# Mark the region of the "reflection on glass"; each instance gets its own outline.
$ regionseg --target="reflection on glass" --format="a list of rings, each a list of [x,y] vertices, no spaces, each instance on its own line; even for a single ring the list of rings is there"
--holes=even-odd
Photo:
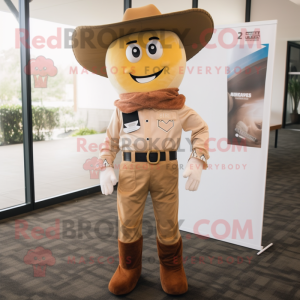
[[[299,111],[300,91],[300,49],[295,47],[291,47],[290,55],[289,70],[288,87],[288,91],[286,107],[286,124],[299,124],[300,120],[300,116],[298,112]]]
[[[31,69],[34,153],[35,197],[37,201],[97,185],[99,185],[99,172],[94,170],[94,160],[98,158],[99,146],[104,140],[105,132],[114,108],[113,103],[118,97],[107,79],[93,74],[82,68],[76,61],[71,47],[70,40],[74,26],[31,18],[30,22],[31,50],[31,57],[27,70]]]
[[[22,107],[21,94],[21,81],[20,58],[20,51],[15,39],[19,26],[16,19],[9,10],[3,0],[0,6],[0,98],[0,210],[6,208],[25,203],[24,174],[23,149]]]

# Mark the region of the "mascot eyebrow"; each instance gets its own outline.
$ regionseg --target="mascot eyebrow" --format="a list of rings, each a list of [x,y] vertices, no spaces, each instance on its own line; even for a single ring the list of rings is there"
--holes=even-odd
[[[137,40],[132,40],[134,41],[130,41],[127,43],[125,44],[128,45],[133,43],[137,43]],[[160,39],[157,37],[150,37],[149,40],[155,40],[153,39],[158,40]]]
[[[130,41],[127,43],[125,44],[128,45],[133,43],[137,43],[137,40],[132,40],[134,41]]]

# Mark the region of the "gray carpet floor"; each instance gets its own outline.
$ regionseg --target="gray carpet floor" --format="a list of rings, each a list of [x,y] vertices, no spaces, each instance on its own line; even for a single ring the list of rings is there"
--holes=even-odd
[[[182,232],[184,246],[185,268],[189,284],[189,292],[183,296],[173,297],[167,295],[162,291],[159,278],[159,266],[155,241],[154,220],[151,199],[147,199],[143,228],[144,240],[142,276],[135,290],[126,296],[116,297],[108,292],[107,285],[118,264],[117,238],[116,191],[111,197],[97,194],[67,202],[0,222],[0,299],[15,300],[68,299],[116,299],[120,298],[133,299],[236,299],[240,300],[255,299],[300,299],[300,170],[300,132],[291,130],[280,130],[278,149],[274,148],[274,132],[271,133],[268,167],[263,237],[263,246],[272,241],[275,245],[260,256],[256,255],[257,251],[211,239],[203,240],[193,235]],[[56,232],[51,230],[55,225],[55,220],[59,221],[58,239],[51,237]],[[16,226],[27,228],[24,235],[16,236]],[[41,267],[44,257],[48,257],[46,267]],[[51,251],[38,252],[37,246]],[[37,263],[39,267],[33,267]]]

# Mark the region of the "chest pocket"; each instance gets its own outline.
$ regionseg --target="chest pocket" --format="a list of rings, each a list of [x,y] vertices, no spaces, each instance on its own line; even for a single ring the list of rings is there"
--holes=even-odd
[[[171,131],[174,126],[176,118],[176,114],[175,112],[165,111],[159,111],[157,112],[156,113],[157,125],[159,129],[160,129],[167,133],[167,132]]]
[[[130,133],[136,131],[140,128],[140,122],[139,118],[138,111],[135,111],[131,113],[122,113],[123,119],[123,131],[126,133]]]

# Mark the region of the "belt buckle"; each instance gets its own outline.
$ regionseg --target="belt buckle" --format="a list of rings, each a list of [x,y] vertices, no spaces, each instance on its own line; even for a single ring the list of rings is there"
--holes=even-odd
[[[155,165],[159,163],[160,161],[160,151],[158,150],[150,150],[148,151],[147,152],[147,162],[152,165]],[[149,156],[151,152],[155,152],[158,153],[158,158],[156,162],[151,162],[149,158]]]

